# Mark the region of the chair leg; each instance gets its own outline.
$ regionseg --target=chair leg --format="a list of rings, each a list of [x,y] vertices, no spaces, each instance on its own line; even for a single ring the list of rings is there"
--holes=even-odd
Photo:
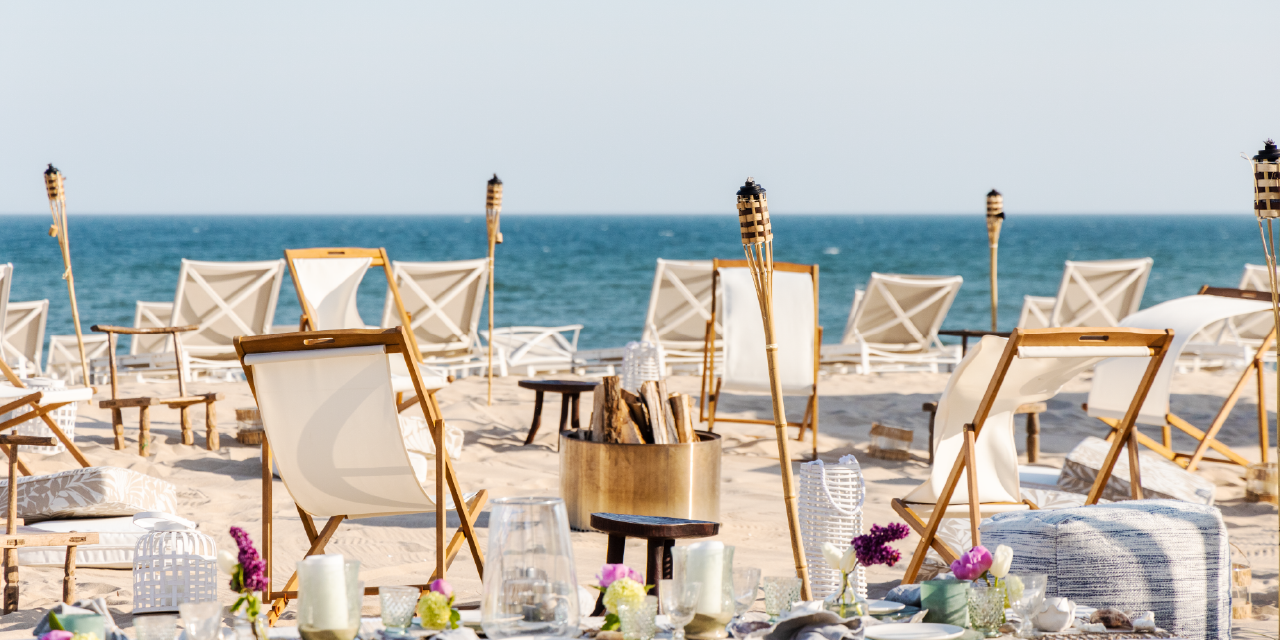
[[[708,404],[708,411],[707,428],[708,432],[714,432],[716,412],[723,379],[721,378],[716,381],[715,389],[714,393],[710,396]]]
[[[140,406],[140,417],[139,456],[147,457],[150,441],[150,425],[149,406]]]
[[[813,450],[813,461],[818,460],[818,445],[819,423],[819,395],[815,392],[810,401],[812,405],[810,430],[811,430]]]
[[[625,545],[626,537],[619,535],[609,535],[606,556],[606,564],[622,564],[624,561]],[[603,591],[597,599],[595,608],[591,616],[599,616],[604,614],[605,610],[603,599]]]
[[[184,405],[179,408],[180,414],[181,436],[181,444],[190,446],[194,444],[194,437],[191,423],[190,410],[190,405]]]
[[[665,538],[651,538],[647,540],[646,577],[646,584],[654,585],[649,594],[660,597],[659,588],[659,581],[665,577],[669,577],[671,571],[669,567],[670,561],[668,560],[670,548],[674,545],[674,540]]]
[[[118,408],[111,409],[112,417],[112,425],[114,437],[114,450],[123,450],[125,447],[122,410]]]
[[[487,502],[487,490],[481,490],[463,510],[458,510],[459,517],[473,526],[476,519]],[[451,567],[453,561],[461,549],[463,542],[467,540],[466,530],[460,526],[453,535],[446,548],[445,568]],[[433,581],[439,578],[439,570],[437,569],[432,576]],[[482,578],[483,571],[478,564]]]
[[[210,451],[215,451],[220,449],[220,438],[217,426],[217,422],[216,405],[214,401],[210,400],[205,402],[206,412],[205,416],[206,436],[206,449]]]
[[[19,609],[19,578],[17,554],[17,547],[4,548],[3,561],[4,565],[4,576],[5,582],[3,612],[7,614],[15,612]]]
[[[891,502],[891,507],[919,536],[924,537],[928,535],[928,525],[914,510],[909,507],[900,499],[895,498]],[[929,537],[928,546],[937,552],[947,564],[959,558],[959,554],[943,541],[935,536]],[[918,563],[913,560],[911,565],[917,567],[912,571],[910,566],[907,573],[902,580],[902,584],[912,584],[919,573]],[[918,549],[916,553],[925,553]]]
[[[77,545],[68,545],[64,565],[63,590],[63,596],[62,601],[70,605],[76,601],[75,568]]]
[[[561,394],[561,412],[558,430],[558,433],[565,431],[567,426],[568,426],[570,406],[572,401],[567,397],[567,394]]]

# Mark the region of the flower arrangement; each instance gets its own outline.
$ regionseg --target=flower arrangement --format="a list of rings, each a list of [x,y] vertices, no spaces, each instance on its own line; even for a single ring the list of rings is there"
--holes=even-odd
[[[100,640],[95,633],[75,633],[61,629],[53,629],[39,636],[39,640]],[[51,626],[55,623],[56,617],[51,614],[49,619]]]
[[[229,587],[240,595],[230,609],[232,613],[237,613],[242,606],[256,637],[265,640],[265,629],[260,629],[258,618],[262,612],[261,593],[269,590],[265,572],[265,564],[254,547],[248,533],[239,527],[231,526],[230,533],[238,546],[238,556],[234,556],[228,551],[220,551],[218,555],[218,563],[220,570],[231,575]]]
[[[1009,572],[1013,557],[1012,549],[1005,545],[998,545],[994,555],[985,547],[978,545],[967,551],[951,564],[951,568],[956,577],[961,580],[977,581],[982,578],[988,586],[1001,586]]]
[[[839,570],[842,575],[841,585],[836,595],[836,602],[827,604],[827,608],[837,611],[842,618],[851,615],[865,615],[865,611],[847,611],[855,603],[854,593],[849,580],[859,566],[885,565],[892,566],[901,558],[900,552],[888,544],[906,538],[909,534],[909,528],[903,523],[892,523],[886,526],[872,525],[870,533],[858,536],[853,539],[850,546],[843,550],[831,543],[824,543],[823,550],[824,558],[830,566]]]
[[[599,582],[597,589],[603,592],[603,603],[606,608],[607,614],[602,630],[610,631],[619,629],[621,625],[618,615],[618,605],[636,607],[644,602],[648,587],[643,584],[643,577],[637,572],[623,564],[605,564],[597,577]]]
[[[416,612],[420,619],[422,628],[437,630],[459,628],[460,612],[454,608],[455,596],[451,585],[443,579],[437,579],[429,584],[428,591],[422,594],[416,606]]]

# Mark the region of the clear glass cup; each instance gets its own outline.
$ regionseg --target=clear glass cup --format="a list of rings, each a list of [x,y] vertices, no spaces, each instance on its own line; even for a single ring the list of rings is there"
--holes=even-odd
[[[798,577],[790,576],[765,576],[763,580],[763,587],[765,594],[765,611],[771,616],[778,616],[789,610],[793,604],[799,601],[801,589],[801,581]]]
[[[223,616],[223,607],[216,601],[207,601],[203,602],[188,602],[179,604],[179,612],[188,640],[214,640],[218,638]]]
[[[1006,621],[1004,616],[1006,591],[1004,586],[989,585],[984,581],[973,581],[970,586],[968,597],[969,627],[989,638],[999,636],[998,628]]]
[[[379,597],[382,623],[389,635],[405,635],[412,622],[417,604],[420,596],[420,590],[414,587],[400,586],[381,586],[379,590]]]
[[[643,602],[635,606],[630,606],[623,604],[618,605],[618,614],[620,625],[620,630],[625,640],[652,640],[656,633],[657,598],[653,596],[647,596]]]
[[[693,620],[697,603],[699,599],[702,585],[698,582],[678,582],[673,579],[664,579],[659,581],[659,590],[662,612],[669,617],[672,627],[672,640],[685,640],[685,627]]]
[[[177,626],[178,616],[173,614],[136,615],[133,620],[136,640],[175,640],[177,633]]]
[[[738,567],[733,569],[733,591],[735,607],[735,616],[740,617],[750,609],[756,600],[761,576],[761,569],[752,567]]]
[[[513,497],[493,500],[489,524],[489,537],[483,581],[482,626],[487,636],[494,639],[522,636],[550,636],[573,637],[578,635],[580,618],[577,584],[565,505],[561,498]]]
[[[363,598],[363,583],[359,579],[360,562],[343,558],[340,554],[323,554],[309,557],[297,563],[298,587],[298,631],[304,640],[351,640],[359,633]]]
[[[1034,627],[1030,619],[1033,613],[1038,610],[1045,597],[1047,582],[1047,574],[1035,574],[1019,573],[1009,575],[1005,578],[1006,586],[1006,593],[1010,607],[1019,618],[1018,637],[1023,638],[1031,638]]]

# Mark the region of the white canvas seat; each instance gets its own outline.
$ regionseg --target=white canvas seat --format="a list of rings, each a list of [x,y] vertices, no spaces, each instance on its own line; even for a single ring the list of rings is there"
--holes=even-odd
[[[392,270],[423,360],[437,369],[460,372],[487,366],[487,360],[480,347],[478,329],[487,285],[488,259],[441,262],[393,262]],[[389,287],[386,298],[381,322],[383,327],[393,327],[400,323],[395,297]]]
[[[4,361],[0,359],[0,417],[0,433],[36,419],[41,420],[53,435],[72,455],[81,467],[90,467],[89,463],[80,450],[51,417],[52,413],[70,403],[90,400],[94,390],[89,387],[69,387],[61,389],[44,389],[38,390],[27,388],[23,381]],[[28,476],[32,473],[19,458],[17,462],[18,472]]]
[[[667,368],[695,368],[700,375],[703,356],[703,346],[707,339],[708,325],[712,318],[713,272],[711,260],[683,261],[658,258],[641,341],[647,341],[661,346]],[[713,326],[717,362],[722,361],[722,348],[723,327],[717,322]]]
[[[1049,298],[1025,296],[1018,327],[1023,329],[1057,327],[1100,327],[1117,326],[1120,319],[1138,311],[1153,262],[1151,258],[1089,261],[1066,261],[1059,291],[1046,315]]]
[[[434,485],[430,493],[417,479],[401,427],[388,358],[400,358],[410,373],[420,405],[433,432],[444,428],[443,416],[415,370],[416,358],[404,327],[394,329],[322,331],[261,338],[236,338],[236,345],[262,417],[266,440],[263,450],[263,503],[271,504],[271,464],[273,460],[309,531],[317,532],[312,517],[329,518],[323,530],[313,536],[309,555],[320,553],[343,519],[401,514],[436,513],[437,519],[436,577],[443,578],[448,565],[465,539],[481,576],[484,559],[472,526],[488,495],[485,491],[463,495],[448,455],[435,455]],[[282,591],[270,593],[277,615],[295,594],[296,573]],[[445,512],[454,507],[462,524],[446,546]],[[267,520],[263,532],[263,549],[270,558],[272,528]]]
[[[46,376],[65,381],[69,384],[84,384],[81,363],[79,356],[77,339],[76,335],[50,335],[49,346],[44,372]],[[106,357],[109,341],[107,335],[90,333],[83,336],[86,357],[90,359]],[[95,372],[91,371],[91,376],[95,376]]]
[[[856,291],[846,326],[840,344],[823,346],[821,350],[822,364],[838,365],[854,364],[856,373],[866,374],[884,371],[920,370],[937,372],[941,364],[956,365],[960,358],[960,347],[943,345],[938,336],[938,332],[963,282],[962,276],[930,276],[873,273],[865,289]]]
[[[41,363],[49,303],[47,300],[21,302],[8,302],[0,347],[4,359],[21,377],[32,377],[42,375]]]
[[[554,327],[544,327],[524,326],[496,328],[491,339],[487,331],[479,331],[486,340],[492,340],[495,350],[503,368],[501,375],[506,375],[509,370],[524,371],[529,378],[540,372],[570,372],[581,369],[590,363],[577,356],[577,342],[583,325],[576,324]]]
[[[770,381],[759,302],[750,270],[745,261],[715,260],[714,288],[722,292],[723,310],[713,308],[713,320],[719,321],[723,329],[724,365],[718,370],[711,361],[702,381],[702,418],[712,431],[719,422],[774,424],[773,420],[717,417],[722,393],[749,395],[770,395]],[[818,347],[821,342],[821,329],[817,324],[818,287],[817,266],[774,262],[773,286],[775,339],[778,347],[776,359],[782,390],[785,395],[805,397],[804,415],[800,423],[788,422],[799,429],[797,440],[803,440],[806,430],[811,430],[813,437],[813,457],[817,459],[818,399]],[[710,358],[714,345],[709,337],[704,343],[704,357]]]

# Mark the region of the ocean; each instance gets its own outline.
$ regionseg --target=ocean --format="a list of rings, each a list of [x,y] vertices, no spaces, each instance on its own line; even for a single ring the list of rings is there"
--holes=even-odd
[[[135,300],[172,301],[181,259],[235,261],[282,258],[282,249],[332,246],[385,247],[393,260],[432,261],[478,258],[486,255],[485,218],[478,215],[71,215],[71,248],[82,324],[132,325]],[[718,215],[505,215],[501,223],[505,239],[496,256],[496,326],[583,324],[579,349],[615,347],[640,338],[657,258],[678,259],[743,258],[735,213]],[[1024,295],[1055,295],[1065,260],[1153,257],[1155,262],[1142,306],[1195,293],[1202,284],[1236,287],[1244,264],[1264,262],[1260,239],[1252,215],[1009,215],[1000,241],[1000,328],[1008,330],[1016,324]],[[839,342],[856,289],[864,286],[871,272],[964,276],[965,281],[943,329],[990,328],[987,237],[983,215],[774,215],[775,260],[820,265],[820,317],[826,343]],[[0,215],[0,263],[14,263],[11,301],[50,299],[47,334],[71,334],[72,323],[57,241],[48,236],[48,215]],[[381,273],[371,270],[360,289],[359,310],[367,323],[380,319],[386,285]],[[284,277],[275,324],[297,323],[300,310],[289,276]]]

